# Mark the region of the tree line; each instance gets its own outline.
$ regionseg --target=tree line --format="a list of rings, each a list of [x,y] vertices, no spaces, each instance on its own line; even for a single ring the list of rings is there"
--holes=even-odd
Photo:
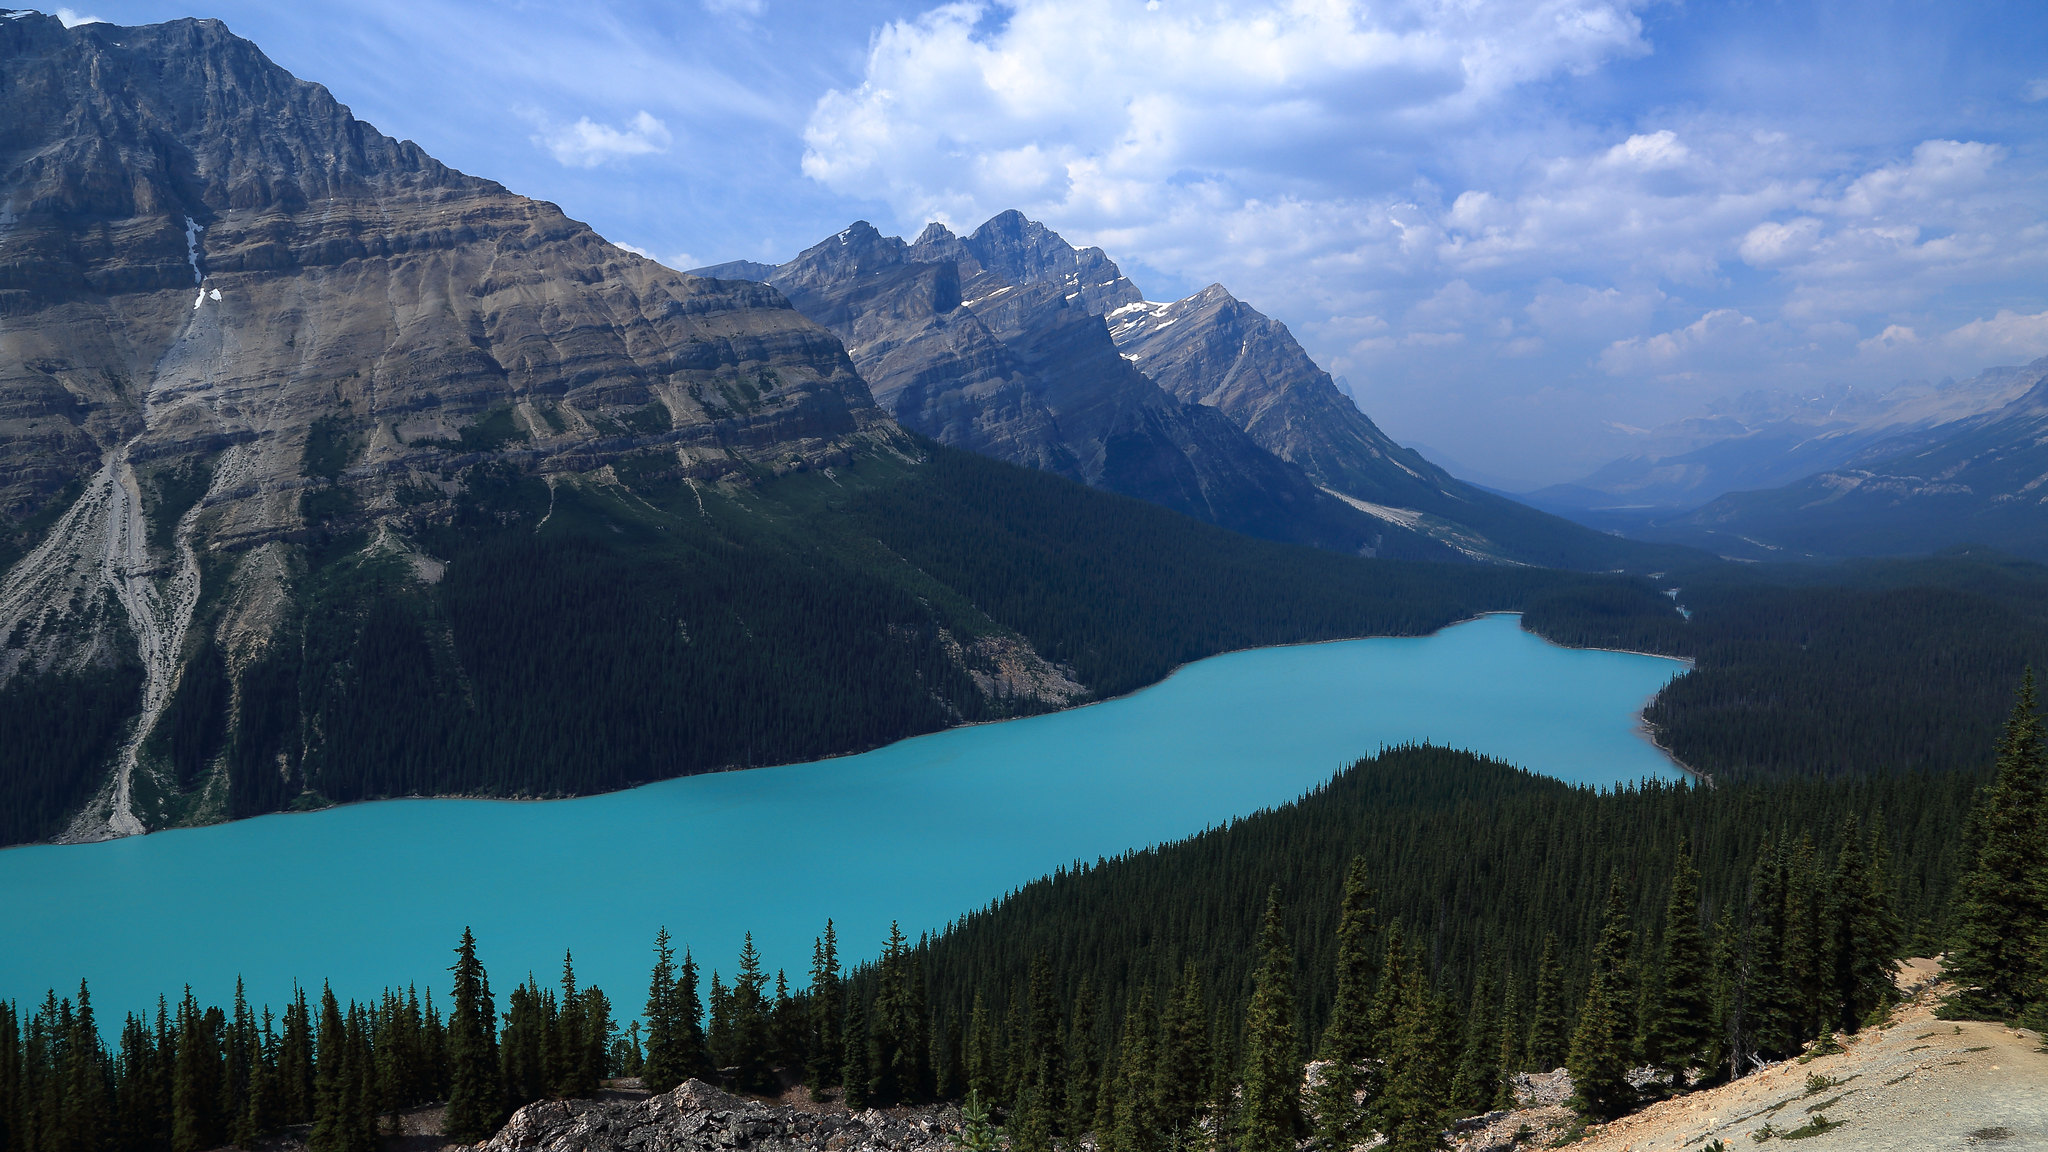
[[[1511,1103],[1515,1073],[1568,1068],[1585,1118],[1601,1121],[1661,1096],[1735,1078],[1881,1020],[1895,996],[1890,962],[1907,951],[1948,945],[1959,990],[1948,1012],[2035,1020],[2048,1002],[2042,831],[2048,772],[2030,679],[2009,719],[1989,785],[1955,773],[1834,783],[1788,780],[1709,787],[1656,783],[1604,792],[1565,785],[1463,752],[1403,747],[1360,761],[1300,800],[1175,844],[1063,870],[915,942],[893,927],[877,958],[845,970],[834,925],[824,925],[804,988],[766,970],[749,937],[729,980],[658,935],[642,1017],[621,1033],[604,992],[578,985],[567,957],[559,984],[516,986],[501,1013],[470,934],[458,945],[446,1015],[409,989],[364,1006],[299,995],[281,1017],[181,1003],[127,1019],[113,1046],[101,1041],[87,989],[28,1011],[0,1004],[0,1149],[45,1152],[132,1148],[189,1152],[303,1123],[320,1151],[370,1149],[404,1107],[445,1099],[448,1135],[481,1138],[525,1100],[591,1094],[606,1076],[638,1074],[656,1092],[695,1076],[766,1094],[797,1081],[853,1107],[966,1100],[972,1127],[1031,1152],[1089,1133],[1109,1152],[1349,1146],[1378,1131],[1397,1149],[1438,1148],[1449,1120]]]

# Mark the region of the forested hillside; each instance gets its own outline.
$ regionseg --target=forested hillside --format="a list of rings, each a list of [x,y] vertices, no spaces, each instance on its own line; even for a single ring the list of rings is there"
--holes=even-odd
[[[238,668],[215,641],[232,609],[208,568],[193,616],[203,626],[143,756],[168,768],[149,799],[168,822],[245,816],[297,806],[416,794],[557,795],[602,791],[699,771],[805,760],[858,750],[958,723],[1024,714],[1129,692],[1191,660],[1235,648],[1355,636],[1423,634],[1481,611],[1519,608],[1536,593],[1622,583],[1624,578],[1471,565],[1376,561],[1252,539],[1141,502],[922,441],[902,441],[903,452],[864,452],[830,470],[758,475],[749,486],[703,484],[655,453],[624,459],[605,483],[481,464],[465,473],[451,516],[419,515],[397,539],[335,523],[310,540],[273,644]],[[140,684],[135,673],[115,670],[65,682],[19,678],[1,692],[0,817],[0,844],[50,836],[94,787]]]
[[[644,1008],[578,985],[566,961],[558,991],[530,983],[494,998],[477,947],[465,934],[445,997],[393,991],[375,1005],[287,1004],[277,1029],[267,1008],[180,1006],[120,1027],[113,1049],[102,1046],[85,989],[34,1008],[0,1004],[0,1137],[11,1148],[205,1147],[309,1120],[319,1152],[369,1152],[385,1114],[419,1101],[448,1099],[448,1132],[475,1138],[526,1099],[590,1094],[603,1074],[640,1073],[658,1091],[695,1074],[744,1090],[773,1089],[779,1068],[854,1106],[968,1098],[990,1104],[1020,1149],[1087,1132],[1123,1152],[1185,1147],[1199,1122],[1229,1147],[1286,1148],[1316,1120],[1318,1147],[1343,1148],[1378,1128],[1403,1148],[1429,1148],[1448,1118],[1486,1110],[1511,1072],[1571,1065],[1587,1116],[1612,1115],[1653,1094],[1746,1071],[1750,1055],[1773,1060],[1884,1009],[1888,957],[1938,947],[1951,931],[1958,877],[1974,859],[1961,834],[1983,772],[1878,777],[1849,782],[1741,781],[1710,789],[1664,783],[1603,793],[1542,778],[1466,753],[1421,746],[1364,759],[1298,801],[1181,842],[1076,867],[1032,884],[924,941],[892,935],[879,958],[843,973],[832,928],[824,925],[807,988],[794,989],[747,948],[724,975],[660,937]],[[1371,1092],[1364,1112],[1300,1091],[1304,1061],[1337,1059],[1345,1084]],[[1645,1062],[1677,1077],[1638,1094],[1620,1074]],[[638,1007],[641,1019],[621,1034],[612,1021]]]
[[[2010,689],[2026,666],[2048,666],[2048,567],[1979,549],[1924,559],[1862,561],[1838,565],[1709,565],[1661,574],[1656,584],[1672,591],[1690,619],[1668,612],[1671,600],[1634,583],[1561,589],[1532,599],[1524,626],[1564,644],[1654,651],[1693,658],[1697,669],[1673,682],[1644,713],[1661,741],[1681,762],[1718,778],[1794,774],[1832,777],[1904,771],[1942,771],[1984,764],[1991,754]]]

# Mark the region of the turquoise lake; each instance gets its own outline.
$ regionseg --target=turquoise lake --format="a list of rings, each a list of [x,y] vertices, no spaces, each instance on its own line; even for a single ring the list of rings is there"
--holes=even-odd
[[[544,802],[403,799],[92,844],[0,850],[0,997],[29,1001],[89,979],[103,1022],[191,986],[202,1002],[227,1003],[239,973],[255,1002],[282,1005],[294,980],[360,999],[411,981],[445,994],[450,953],[464,925],[472,926],[499,997],[531,969],[544,983],[557,979],[564,948],[574,949],[579,975],[606,988],[622,1017],[638,1014],[656,930],[663,925],[707,968],[731,973],[745,931],[796,986],[806,980],[813,939],[832,916],[848,959],[874,955],[894,918],[914,937],[1061,865],[1174,839],[1297,796],[1352,760],[1386,745],[1424,741],[1473,749],[1566,780],[1602,786],[1680,773],[1638,730],[1640,708],[1685,665],[1659,657],[1559,648],[1520,630],[1516,616],[1494,614],[1425,637],[1372,639],[1241,652],[1197,662],[1141,693],[1079,710],[916,737],[857,757],[680,779],[604,796]]]

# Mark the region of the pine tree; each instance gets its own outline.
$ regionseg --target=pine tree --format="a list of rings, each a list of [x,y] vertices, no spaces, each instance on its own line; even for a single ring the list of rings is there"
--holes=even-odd
[[[1794,1048],[1823,1032],[1823,1018],[1831,1015],[1826,1008],[1828,985],[1825,951],[1824,905],[1818,853],[1810,833],[1803,833],[1785,858],[1785,908],[1784,963],[1786,979],[1791,992],[1792,1042]]]
[[[719,1050],[720,1063],[734,1069],[735,1082],[746,1091],[764,1091],[772,1086],[770,1006],[766,993],[767,978],[761,966],[760,958],[750,932],[745,934],[738,972],[728,995],[728,1036]]]
[[[1066,1040],[1061,1058],[1065,1079],[1062,1097],[1066,1113],[1061,1128],[1070,1136],[1077,1136],[1091,1128],[1097,1105],[1096,1094],[1101,1075],[1102,1060],[1097,1034],[1100,1006],[1092,978],[1083,975],[1075,993],[1071,1015],[1066,1028]]]
[[[1564,1066],[1568,1053],[1569,1034],[1567,1028],[1563,967],[1555,934],[1547,934],[1538,967],[1531,1013],[1527,1062],[1532,1071],[1545,1072]]]
[[[1374,1104],[1375,1116],[1389,1152],[1435,1152],[1443,1147],[1450,1073],[1446,1030],[1435,994],[1429,988],[1418,958],[1405,959],[1402,992],[1387,1048],[1387,1065],[1384,1090]]]
[[[997,1084],[994,1055],[996,1042],[995,1027],[989,1014],[981,991],[977,988],[971,1010],[966,1041],[966,1078],[969,1092],[986,1101],[995,1094]]]
[[[2048,929],[2048,755],[2032,669],[2027,670],[1998,745],[1994,780],[1982,795],[1973,824],[1974,860],[1962,882],[1945,968],[1956,990],[1942,1005],[1942,1014],[1954,1018],[2013,1020],[2027,1013],[2034,998],[2043,995],[2044,959],[2040,945]]]
[[[294,986],[293,1000],[285,1009],[278,1052],[279,1116],[283,1124],[308,1123],[312,1118],[314,1087],[314,1046],[310,1011],[303,986]]]
[[[685,1077],[705,1078],[711,1075],[713,1070],[703,1025],[704,1007],[698,991],[698,969],[690,952],[686,947],[676,986],[677,1008],[681,1024],[680,1043],[682,1072]]]
[[[962,1129],[958,1139],[958,1146],[965,1152],[998,1152],[1002,1147],[1000,1134],[991,1121],[988,1107],[978,1091],[970,1090],[962,1107]]]
[[[1160,1118],[1156,1089],[1158,1079],[1157,1060],[1158,1022],[1151,989],[1142,985],[1125,1015],[1118,1051],[1117,1069],[1120,1081],[1114,1094],[1114,1118],[1106,1141],[1119,1152],[1160,1152],[1165,1147],[1166,1123]]]
[[[1462,1116],[1486,1112],[1497,1092],[1503,1074],[1499,1064],[1499,1024],[1494,1005],[1496,992],[1492,980],[1491,958],[1481,960],[1475,976],[1470,1004],[1466,1016],[1466,1030],[1450,1094],[1452,1109]]]
[[[102,1145],[111,1108],[105,1057],[86,982],[81,979],[76,1010],[64,1041],[61,1073],[64,1099],[60,1125],[64,1146],[82,1152],[90,1152]]]
[[[1834,871],[1829,880],[1826,968],[1832,1017],[1823,1026],[1854,1033],[1865,1020],[1896,1000],[1897,992],[1891,969],[1899,946],[1889,895],[1871,858],[1871,845],[1863,841],[1859,821],[1852,815],[1844,822]]]
[[[1028,1091],[1053,1135],[1061,1135],[1057,1120],[1063,1110],[1058,1093],[1063,1083],[1061,1060],[1063,1033],[1058,997],[1054,989],[1049,960],[1042,951],[1033,955],[1027,977],[1027,1009],[1022,1079],[1019,1088],[1019,1100]]]
[[[1630,1022],[1635,1004],[1626,973],[1632,934],[1626,893],[1618,873],[1611,881],[1602,930],[1592,957],[1591,980],[1572,1041],[1567,1063],[1576,1092],[1572,1105],[1585,1116],[1597,1120],[1610,1120],[1627,1112],[1635,1102],[1635,1091],[1626,1079],[1634,1043]]]
[[[686,1062],[683,1052],[682,1008],[675,975],[674,954],[669,934],[664,926],[658,932],[655,942],[655,962],[652,969],[645,1010],[646,1040],[641,1075],[645,1089],[656,1094],[671,1092],[686,1076]]]
[[[449,1098],[443,1121],[443,1132],[454,1139],[477,1141],[493,1133],[502,1115],[502,1093],[496,1044],[496,1015],[485,969],[477,959],[474,935],[466,927],[456,952],[458,961],[450,968],[453,978],[452,1008],[447,1030],[450,1077]]]
[[[815,941],[808,1006],[810,1020],[805,1079],[814,1096],[820,1096],[829,1088],[839,1084],[844,1045],[841,1033],[841,1014],[844,998],[841,982],[834,924],[829,918],[822,936]]]
[[[1658,1009],[1645,1028],[1645,1058],[1654,1066],[1669,1067],[1682,1076],[1688,1069],[1709,1067],[1714,1021],[1707,941],[1700,922],[1698,889],[1699,879],[1687,841],[1681,841],[1674,867],[1666,907],[1658,970],[1661,986]]]
[[[1240,1145],[1244,1152],[1294,1152],[1300,1121],[1302,1070],[1293,983],[1292,953],[1283,926],[1278,888],[1270,891],[1259,941],[1260,964],[1245,1022],[1244,1092]]]
[[[1748,896],[1747,919],[1739,954],[1743,1033],[1738,1045],[1747,1053],[1767,1059],[1780,1059],[1796,1053],[1800,1047],[1799,1000],[1787,962],[1787,855],[1767,841],[1758,853],[1752,867]]]
[[[315,1107],[308,1147],[314,1152],[350,1152],[355,1101],[354,1094],[356,1072],[353,1066],[345,1019],[330,986],[324,986],[320,1004],[318,1035],[318,1058],[315,1075]]]
[[[1372,1076],[1377,1066],[1373,1014],[1376,898],[1363,857],[1354,856],[1347,870],[1338,918],[1335,991],[1330,1020],[1322,1036],[1318,1057],[1328,1063],[1314,1091],[1317,1142],[1323,1149],[1348,1149],[1365,1138],[1366,1120],[1358,1101],[1359,1094],[1377,1092]]]
[[[1171,1147],[1189,1146],[1209,1096],[1210,1058],[1209,1013],[1199,970],[1191,960],[1184,967],[1180,982],[1161,1014],[1159,1034],[1153,1069],[1153,1099],[1159,1126]]]
[[[868,1007],[855,990],[849,987],[844,1036],[845,1050],[841,1063],[844,1103],[851,1109],[863,1109],[871,1104],[872,1063]]]
[[[1514,1076],[1522,1070],[1525,1063],[1524,1038],[1519,1002],[1515,981],[1511,975],[1504,983],[1505,988],[1499,1029],[1500,1047],[1497,1062],[1501,1072],[1492,1105],[1495,1110],[1512,1109],[1518,1106]]]

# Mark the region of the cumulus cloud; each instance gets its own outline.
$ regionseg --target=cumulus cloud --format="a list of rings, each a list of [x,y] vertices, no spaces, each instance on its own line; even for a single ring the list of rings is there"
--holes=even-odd
[[[1943,342],[1951,348],[1990,361],[2026,361],[2048,354],[2048,312],[2023,314],[2001,309],[1994,316],[1965,323],[1944,335]]]
[[[553,127],[545,125],[532,139],[548,151],[558,163],[570,167],[593,168],[615,160],[667,151],[672,142],[671,133],[661,120],[643,109],[619,128],[596,122],[586,116],[567,126]]]
[[[1996,311],[1958,296],[2048,277],[2048,190],[2036,163],[1999,144],[1935,131],[1887,145],[1842,146],[1758,116],[1678,105],[1621,123],[1604,114],[1582,122],[1558,92],[1576,77],[1651,51],[1638,0],[1355,4],[1334,0],[1218,0],[1200,5],[1113,0],[968,0],[885,26],[873,36],[861,81],[822,96],[805,126],[803,172],[833,191],[888,205],[907,234],[932,219],[967,227],[1011,206],[1110,252],[1137,275],[1192,286],[1216,281],[1293,326],[1326,367],[1354,378],[1361,404],[1401,435],[1450,444],[1476,420],[1498,420],[1497,439],[1520,436],[1540,411],[1658,424],[1714,394],[1908,364],[1901,333],[1945,333]],[[1965,374],[1998,349],[2031,347],[2016,319],[2010,337],[1922,338],[1914,365]]]
[[[1018,201],[1065,204],[1108,223],[1158,211],[1167,200],[1203,196],[1205,184],[1237,185],[1248,175],[1322,183],[1334,159],[1369,168],[1378,149],[1465,121],[1526,81],[1593,69],[1608,59],[1645,52],[1636,0],[1542,0],[1538,3],[1390,4],[1227,2],[1205,5],[1150,5],[1131,0],[1020,0],[1012,6],[957,2],[885,27],[875,36],[862,85],[823,96],[806,130],[805,172],[837,189],[887,197],[913,215],[962,219]]]

